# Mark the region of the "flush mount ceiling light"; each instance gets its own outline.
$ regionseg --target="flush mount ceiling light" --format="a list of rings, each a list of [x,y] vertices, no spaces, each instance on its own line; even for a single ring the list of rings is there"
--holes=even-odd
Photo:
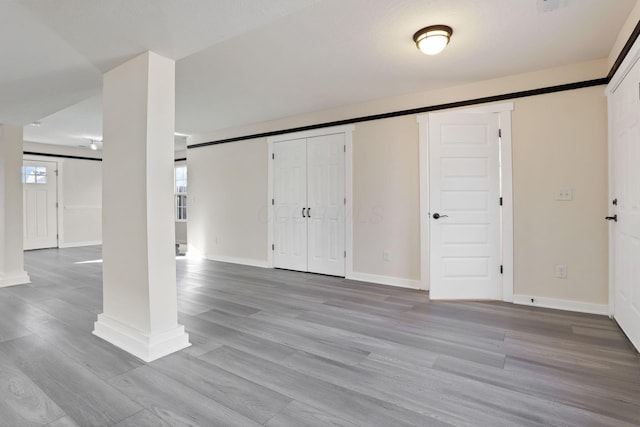
[[[424,53],[428,55],[435,55],[441,52],[446,46],[448,44],[453,31],[451,27],[444,25],[434,25],[423,28],[414,34],[413,39],[419,49]]]

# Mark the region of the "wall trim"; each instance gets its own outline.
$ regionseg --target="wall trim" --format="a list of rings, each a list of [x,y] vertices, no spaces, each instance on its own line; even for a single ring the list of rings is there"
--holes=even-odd
[[[611,80],[618,70],[632,48],[636,41],[640,35],[640,21],[639,21],[632,32],[613,65],[610,70],[606,78],[609,80]]]
[[[534,96],[571,90],[586,88],[595,86],[606,85],[609,81],[607,77],[534,89],[465,100],[391,112],[310,125],[268,132],[246,135],[230,138],[194,144],[186,147],[191,149],[258,138],[262,138],[331,127],[356,124],[356,123],[430,112],[496,102],[506,101],[524,97]]]
[[[207,260],[235,264],[244,265],[263,268],[269,268],[267,261],[245,258],[234,257],[214,255],[210,254],[206,254],[203,258]]]
[[[23,151],[23,155],[38,156],[50,157],[68,159],[88,160],[93,161],[102,161],[102,158],[87,157],[81,156],[67,155],[47,153],[34,152],[28,151]]]
[[[347,276],[346,279],[355,281],[372,283],[390,286],[421,290],[421,284],[419,280],[400,278],[391,276],[387,276],[365,273],[353,272]]]
[[[102,241],[84,241],[86,242],[81,242],[59,243],[59,248],[73,248],[78,247],[93,246],[102,245]]]
[[[102,162],[102,158],[87,157],[83,156],[67,155],[50,153],[46,153],[27,151],[23,151],[23,155],[33,156],[37,156],[50,157],[64,159],[73,159],[82,160],[97,161]],[[173,161],[175,162],[187,161],[187,158],[185,157],[183,158],[178,158]]]
[[[516,294],[513,298],[513,304],[532,306],[583,313],[602,315],[609,316],[609,308],[607,304],[599,304],[552,298]]]

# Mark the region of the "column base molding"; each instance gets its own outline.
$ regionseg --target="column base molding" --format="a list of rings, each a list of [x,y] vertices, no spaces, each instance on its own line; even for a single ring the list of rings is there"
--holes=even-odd
[[[24,271],[20,272],[6,275],[0,272],[0,287],[6,287],[24,284],[31,283],[29,275]]]
[[[93,334],[97,336],[146,362],[150,362],[190,346],[189,335],[185,331],[184,326],[180,325],[169,331],[149,335],[122,323],[104,314],[98,314],[98,320],[95,322]]]

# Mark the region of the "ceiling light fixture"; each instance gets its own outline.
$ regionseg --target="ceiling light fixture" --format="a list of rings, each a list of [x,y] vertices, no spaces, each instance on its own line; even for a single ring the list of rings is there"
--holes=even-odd
[[[90,139],[92,140],[90,140],[91,142],[89,146],[90,149],[95,151],[98,148],[94,140]]]
[[[453,31],[451,27],[444,25],[434,25],[423,28],[414,34],[413,39],[416,44],[417,48],[421,50],[424,54],[431,55],[435,55],[441,52],[446,47],[450,40]]]

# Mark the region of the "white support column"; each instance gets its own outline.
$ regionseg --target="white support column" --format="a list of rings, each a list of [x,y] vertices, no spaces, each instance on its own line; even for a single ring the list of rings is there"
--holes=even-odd
[[[23,135],[23,127],[0,124],[0,287],[29,283],[29,276],[24,270],[23,235],[23,187],[21,178]]]
[[[103,281],[104,307],[95,324],[94,334],[148,362],[189,346],[188,335],[177,321],[177,303],[173,198],[175,99],[175,61],[147,52],[106,73],[104,77],[103,100]]]

